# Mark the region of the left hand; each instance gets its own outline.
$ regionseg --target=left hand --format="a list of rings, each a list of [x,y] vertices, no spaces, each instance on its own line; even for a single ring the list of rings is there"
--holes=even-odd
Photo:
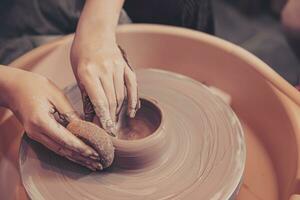
[[[59,155],[63,156],[70,160],[80,164],[92,170],[97,170],[101,169],[101,165],[99,163],[100,158],[98,153],[91,147],[87,145],[63,126],[65,122],[79,119],[74,110],[63,93],[53,82],[42,76],[34,73],[10,67],[0,67],[0,94],[6,94],[4,95],[0,95],[0,106],[4,106],[8,108],[12,111],[23,126],[28,136],[32,139],[42,144],[46,147]],[[56,119],[54,116],[58,114]]]

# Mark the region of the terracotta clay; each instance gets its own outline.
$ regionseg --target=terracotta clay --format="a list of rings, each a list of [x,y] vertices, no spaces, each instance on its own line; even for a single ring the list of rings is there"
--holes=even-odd
[[[151,199],[199,199],[229,199],[234,197],[239,187],[245,166],[245,148],[243,132],[240,123],[231,109],[222,99],[211,93],[207,87],[196,81],[181,75],[159,70],[137,70],[137,76],[139,84],[139,93],[142,99],[142,107],[137,116],[137,120],[119,128],[124,130],[117,138],[110,136],[115,148],[115,162],[108,170],[97,173],[93,172],[87,173],[86,169],[59,157],[49,156],[49,151],[34,143],[24,140],[20,149],[21,159],[20,166],[23,183],[31,199],[103,199],[107,200],[125,198],[135,200],[144,197]],[[81,107],[81,99],[77,85],[65,91],[75,109]]]
[[[145,68],[154,67],[186,75],[206,84],[220,89],[231,96],[231,106],[242,122],[247,144],[247,158],[244,176],[240,191],[236,199],[241,200],[265,199],[269,200],[286,200],[299,198],[300,162],[300,150],[299,146],[300,136],[300,93],[296,90],[266,64],[250,53],[233,44],[212,36],[203,33],[181,28],[156,25],[129,24],[120,27],[117,34],[118,41],[126,51],[130,61],[135,68]],[[23,200],[29,199],[21,182],[18,159],[20,142],[24,130],[10,111],[0,108],[0,130],[1,134],[0,147],[0,199]],[[26,54],[15,61],[11,66],[21,68],[39,73],[49,78],[62,88],[74,84],[75,80],[71,69],[69,57],[70,46],[74,35],[70,35],[42,46]],[[82,176],[75,176],[72,178],[84,181]],[[64,167],[70,167],[67,161],[62,161],[67,163]],[[100,172],[102,178],[106,170]],[[190,199],[200,199],[195,196]],[[142,191],[146,194],[147,190]],[[49,182],[53,181],[49,178]]]
[[[67,125],[67,129],[72,133],[82,140],[87,144],[92,147],[96,150],[100,157],[101,170],[108,167],[112,164],[114,157],[114,148],[111,140],[105,131],[93,123],[81,120],[73,120]]]
[[[141,102],[141,107],[137,112],[134,118],[130,118],[126,113],[127,108],[125,106],[123,109],[120,113],[117,131],[117,137],[118,139],[127,140],[135,140],[144,138],[152,134],[158,127],[160,125],[162,116],[161,115],[161,111],[156,107],[149,101],[142,99]]]

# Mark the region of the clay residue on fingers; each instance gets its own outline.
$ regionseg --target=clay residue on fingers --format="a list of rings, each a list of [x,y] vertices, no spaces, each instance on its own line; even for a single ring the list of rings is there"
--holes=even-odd
[[[115,122],[113,122],[110,116],[109,112],[104,109],[104,106],[96,104],[94,104],[94,108],[95,112],[98,117],[101,127],[110,135],[115,137]]]

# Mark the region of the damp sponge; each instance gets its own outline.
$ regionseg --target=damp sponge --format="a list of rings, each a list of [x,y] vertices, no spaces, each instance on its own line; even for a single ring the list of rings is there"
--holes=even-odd
[[[114,157],[114,149],[113,144],[110,138],[105,131],[93,123],[81,120],[73,120],[67,125],[67,129],[85,143],[95,149],[98,154],[99,154],[100,158],[100,164],[102,165],[101,170],[108,167],[112,164]]]

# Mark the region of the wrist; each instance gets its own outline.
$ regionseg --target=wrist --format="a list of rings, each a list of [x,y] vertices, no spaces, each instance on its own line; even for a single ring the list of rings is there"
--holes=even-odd
[[[106,28],[102,28],[101,26],[96,29],[94,29],[90,30],[81,28],[76,31],[75,36],[74,42],[79,44],[83,46],[97,46],[101,45],[112,44],[116,43],[116,36],[115,29]]]
[[[105,33],[101,33],[96,37],[79,34],[76,35],[72,45],[71,56],[77,56],[89,54],[91,52],[95,52],[106,51],[116,46],[116,38],[114,34]]]

